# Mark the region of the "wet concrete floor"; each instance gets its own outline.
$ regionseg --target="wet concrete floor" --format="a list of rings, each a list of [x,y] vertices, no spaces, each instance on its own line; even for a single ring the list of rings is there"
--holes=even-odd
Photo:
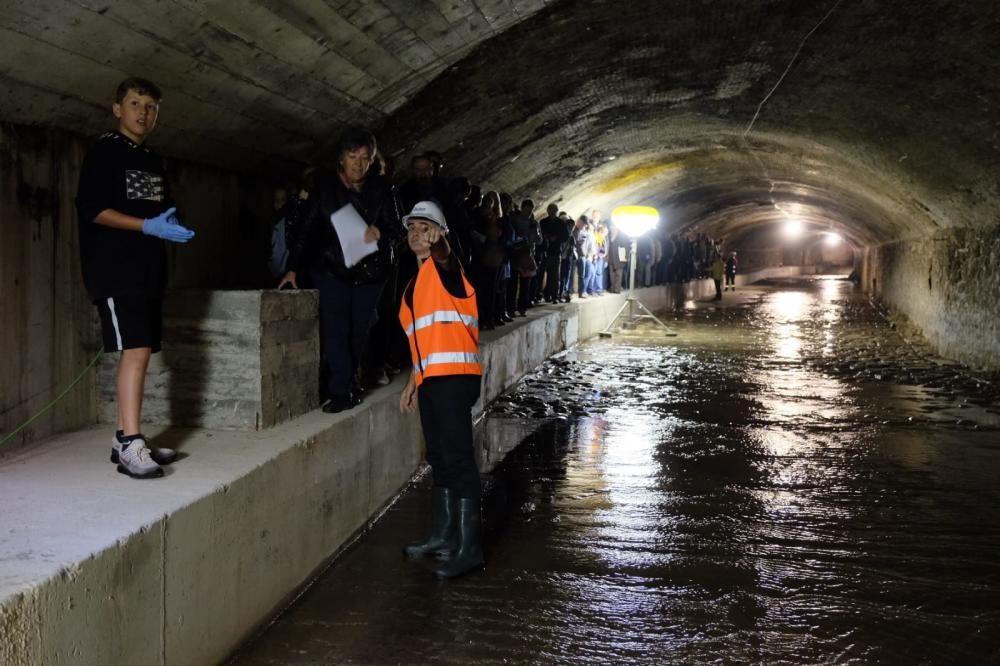
[[[769,283],[726,294],[722,303],[694,303],[666,318],[678,337],[664,337],[647,328],[582,346],[553,359],[494,405],[481,435],[524,441],[486,480],[487,569],[446,584],[433,579],[422,565],[403,561],[398,546],[421,533],[427,518],[428,481],[408,492],[283,615],[235,659],[238,664],[783,663],[1000,664],[1000,382],[942,361],[876,310],[843,279],[812,279]]]

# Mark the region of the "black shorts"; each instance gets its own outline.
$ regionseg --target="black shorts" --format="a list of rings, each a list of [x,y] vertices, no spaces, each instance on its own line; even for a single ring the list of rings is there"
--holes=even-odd
[[[153,353],[159,352],[161,348],[162,322],[162,299],[140,295],[127,295],[102,299],[94,302],[100,314],[102,333],[102,338],[105,352],[113,352],[138,348],[151,348]]]

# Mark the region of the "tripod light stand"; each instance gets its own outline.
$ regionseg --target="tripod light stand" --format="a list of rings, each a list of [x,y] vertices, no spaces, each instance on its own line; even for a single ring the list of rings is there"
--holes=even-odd
[[[657,226],[660,218],[657,209],[646,206],[621,206],[613,210],[612,220],[616,227],[630,239],[629,284],[625,302],[605,329],[599,333],[601,337],[611,337],[616,324],[620,321],[620,329],[633,330],[641,320],[649,319],[655,322],[668,337],[678,335],[651,312],[635,295],[635,280],[637,249],[637,239]]]

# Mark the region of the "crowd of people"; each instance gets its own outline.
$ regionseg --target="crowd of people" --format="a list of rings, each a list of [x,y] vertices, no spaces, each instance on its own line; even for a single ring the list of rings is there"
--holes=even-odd
[[[351,128],[340,138],[335,173],[309,169],[299,183],[275,187],[269,268],[278,287],[314,287],[320,290],[324,367],[321,389],[326,411],[339,411],[361,403],[366,392],[385,382],[407,363],[406,344],[393,322],[405,285],[415,273],[415,261],[405,244],[399,219],[422,200],[439,204],[449,227],[449,240],[476,292],[480,329],[488,331],[523,317],[534,306],[581,299],[628,289],[633,259],[637,288],[708,278],[714,257],[721,256],[720,243],[703,235],[670,234],[658,229],[637,239],[633,257],[630,240],[596,208],[574,218],[553,203],[538,215],[533,199],[516,200],[510,193],[485,189],[462,176],[445,177],[442,156],[433,150],[413,157],[403,178],[379,156],[374,136],[365,129]],[[333,211],[349,202],[361,212],[380,248],[377,254],[348,270],[327,219]],[[727,259],[735,273],[735,254]]]

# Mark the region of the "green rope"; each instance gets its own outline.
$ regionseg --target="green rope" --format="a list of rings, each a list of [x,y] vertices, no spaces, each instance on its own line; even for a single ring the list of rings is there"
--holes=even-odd
[[[97,362],[103,352],[99,351],[93,359],[80,373],[73,381],[70,385],[65,388],[61,393],[38,412],[20,426],[0,440],[0,447],[45,413],[61,400],[85,375]]]

